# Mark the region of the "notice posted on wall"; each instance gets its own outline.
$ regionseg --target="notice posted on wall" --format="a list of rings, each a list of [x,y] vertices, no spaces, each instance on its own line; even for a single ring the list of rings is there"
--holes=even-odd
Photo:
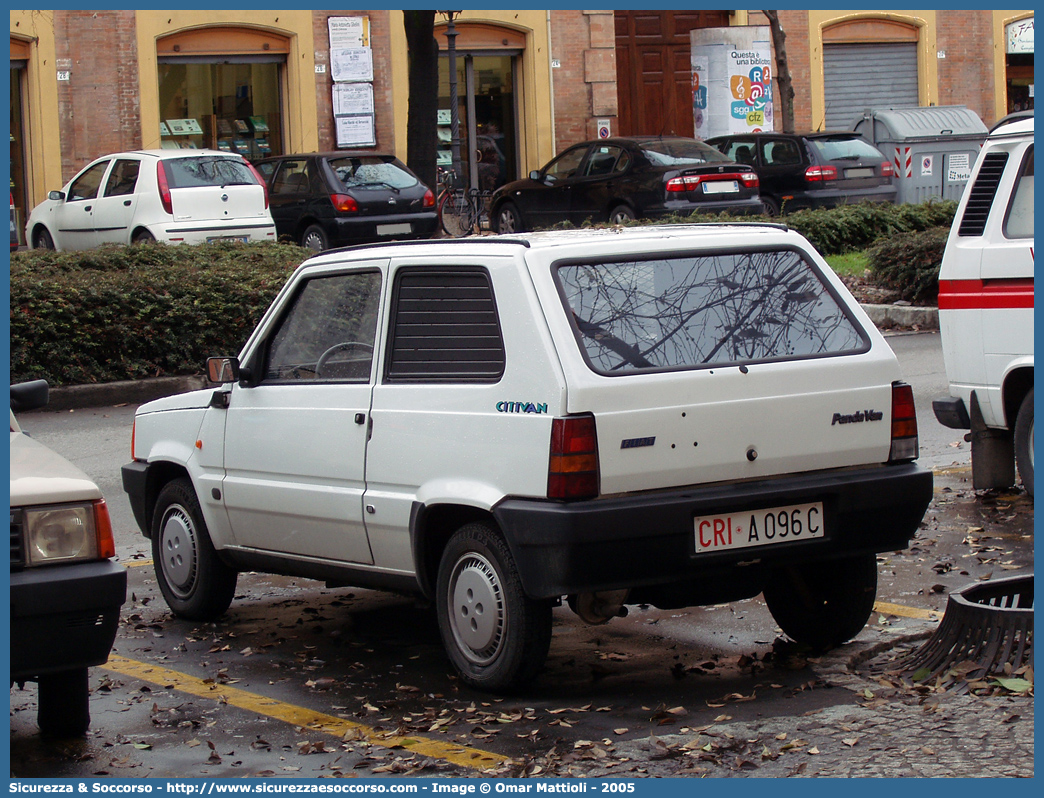
[[[328,26],[330,45],[331,50],[337,49],[370,47],[369,19],[365,16],[357,16],[355,17],[328,17]]]
[[[370,48],[342,48],[340,49],[331,49],[330,55],[332,79],[336,82],[371,82],[373,78],[372,52]]]
[[[337,147],[342,148],[372,146],[376,145],[374,118],[374,114],[361,114],[363,115],[341,116],[335,117]]]
[[[333,112],[335,116],[342,116],[364,114],[374,114],[375,110],[372,83],[338,83],[333,85],[332,92]]]

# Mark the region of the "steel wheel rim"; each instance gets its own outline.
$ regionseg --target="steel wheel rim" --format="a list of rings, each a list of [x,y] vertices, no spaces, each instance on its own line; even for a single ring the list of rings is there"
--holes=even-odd
[[[187,598],[191,593],[191,588],[195,581],[198,569],[198,551],[196,531],[191,517],[185,509],[180,506],[172,506],[166,511],[160,530],[159,551],[160,560],[159,565],[170,589],[180,598]]]
[[[499,575],[491,563],[484,557],[474,552],[469,552],[460,558],[454,566],[448,586],[449,622],[457,648],[470,663],[481,666],[489,664],[495,660],[503,647],[505,634],[505,608],[503,588]]]

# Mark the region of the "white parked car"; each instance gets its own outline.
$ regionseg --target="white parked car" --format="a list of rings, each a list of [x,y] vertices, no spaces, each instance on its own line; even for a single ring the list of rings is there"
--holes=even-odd
[[[539,673],[549,649],[553,606],[564,598],[585,622],[605,623],[635,603],[673,609],[764,595],[775,620],[794,639],[817,646],[837,645],[860,632],[873,609],[877,583],[876,554],[906,547],[932,497],[932,472],[920,467],[913,397],[891,349],[840,281],[802,235],[774,224],[722,224],[591,230],[353,247],[313,258],[296,270],[237,357],[213,358],[207,367],[218,388],[153,401],[136,411],[132,462],[123,467],[123,481],[140,528],[152,542],[158,585],[175,614],[213,620],[231,606],[239,571],[273,572],[422,595],[434,603],[446,650],[464,682],[496,692],[522,684]]]
[[[83,250],[110,243],[126,244],[147,241],[195,244],[220,240],[255,241],[274,241],[276,237],[265,181],[245,159],[238,155],[208,150],[146,150],[105,155],[85,167],[60,191],[51,191],[47,199],[32,210],[25,227],[26,241],[32,249]]]
[[[934,400],[933,407],[938,420],[947,427],[969,430],[974,489],[1003,488],[1015,485],[1016,466],[1026,492],[1034,494],[1034,121],[1018,115],[994,127],[982,148],[959,206],[947,242],[939,277],[939,320],[945,363],[951,396]]]
[[[11,386],[10,479],[11,566],[10,579],[10,673],[11,683],[38,682],[38,725],[43,733],[61,737],[82,735],[90,724],[88,667],[105,664],[116,635],[121,607],[126,597],[126,570],[112,559],[116,550],[107,506],[97,485],[81,470],[22,431],[13,412],[38,409],[47,403],[48,387],[43,379]]]

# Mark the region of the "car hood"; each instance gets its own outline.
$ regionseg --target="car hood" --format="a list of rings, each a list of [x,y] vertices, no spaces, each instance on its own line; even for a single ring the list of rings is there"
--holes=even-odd
[[[20,432],[12,432],[10,436],[10,502],[12,507],[33,504],[47,504],[98,499],[102,497],[100,489],[85,473],[64,458],[42,444]]]

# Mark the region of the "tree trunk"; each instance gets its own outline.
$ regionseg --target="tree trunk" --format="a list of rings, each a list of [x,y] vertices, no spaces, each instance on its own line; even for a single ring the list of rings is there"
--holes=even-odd
[[[795,133],[794,106],[795,93],[792,82],[785,43],[786,35],[779,21],[778,10],[762,10],[769,22],[776,61],[776,77],[779,99],[779,109],[783,132],[788,133]]]
[[[437,121],[438,99],[438,43],[434,36],[435,10],[404,10],[404,27],[408,51],[409,70],[408,75],[409,95],[407,125],[407,166],[437,194]]]

